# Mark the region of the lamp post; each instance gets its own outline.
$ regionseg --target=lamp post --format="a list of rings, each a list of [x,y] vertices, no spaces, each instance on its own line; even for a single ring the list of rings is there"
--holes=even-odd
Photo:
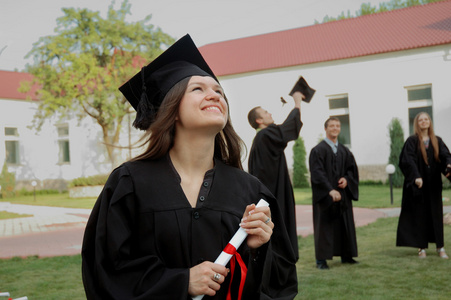
[[[34,203],[36,200],[36,187],[37,183],[34,179],[31,183],[32,187],[33,185],[34,197]]]
[[[392,164],[388,164],[386,167],[386,171],[389,175],[390,187],[391,205],[393,205],[393,185],[392,174],[396,173],[395,172],[395,166]]]

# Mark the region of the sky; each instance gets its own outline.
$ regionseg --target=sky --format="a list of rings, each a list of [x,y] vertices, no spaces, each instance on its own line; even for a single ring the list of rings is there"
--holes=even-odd
[[[343,12],[355,15],[363,2],[379,7],[379,3],[390,1],[370,0],[129,0],[131,7],[131,14],[127,18],[128,23],[143,20],[148,14],[152,16],[150,23],[177,39],[189,33],[198,47],[212,43],[272,32],[313,25],[316,21],[321,22],[325,16],[336,17]],[[112,0],[0,0],[0,70],[15,71],[23,71],[26,63],[32,63],[31,59],[24,58],[41,36],[55,35],[54,30],[57,18],[63,16],[62,8],[70,7],[79,8],[87,8],[92,11],[100,11],[102,16],[105,17]],[[123,0],[116,0],[113,7],[118,9]]]

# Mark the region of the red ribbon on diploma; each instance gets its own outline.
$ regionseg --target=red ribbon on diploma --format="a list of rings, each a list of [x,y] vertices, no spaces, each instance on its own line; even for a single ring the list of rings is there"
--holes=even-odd
[[[232,257],[230,261],[231,275],[227,296],[227,300],[232,300],[231,293],[231,287],[233,280],[234,273],[236,261],[239,264],[241,272],[240,284],[239,287],[238,300],[241,300],[244,287],[244,285],[247,273],[247,268],[239,253],[238,253],[236,249],[233,245],[229,243],[224,249],[223,251],[228,254],[233,256]]]
[[[230,255],[234,255],[237,251],[235,247],[231,244],[229,242],[223,250],[223,252],[224,252]]]

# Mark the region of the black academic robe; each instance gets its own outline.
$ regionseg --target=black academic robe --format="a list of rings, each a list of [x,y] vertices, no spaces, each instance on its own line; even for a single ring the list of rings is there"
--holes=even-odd
[[[409,137],[406,141],[400,155],[399,166],[405,177],[404,179],[401,211],[398,224],[396,246],[406,246],[418,248],[428,248],[428,243],[436,243],[439,248],[444,246],[443,221],[442,182],[441,174],[444,174],[447,164],[451,164],[451,154],[441,138],[437,137],[438,141],[440,162],[437,162],[434,157],[432,143],[430,143],[427,150],[428,166],[424,161],[418,143],[418,137],[415,135]],[[420,190],[415,183],[416,178],[423,178],[423,186]]]
[[[295,206],[294,195],[284,151],[288,142],[295,140],[299,137],[299,133],[302,126],[300,119],[300,110],[296,107],[290,113],[284,122],[279,125],[272,124],[265,128],[258,131],[253,141],[249,155],[248,164],[248,169],[249,173],[257,177],[271,192],[276,198],[282,211],[283,216],[287,230],[289,234],[294,252],[298,259],[298,247],[297,230]]]
[[[82,276],[86,294],[88,299],[166,299],[192,299],[188,294],[189,268],[204,261],[214,261],[228,243],[239,227],[240,221],[247,205],[258,202],[262,198],[269,202],[275,226],[271,240],[259,249],[256,258],[251,256],[245,241],[238,250],[248,268],[243,299],[293,299],[297,293],[297,281],[294,255],[292,253],[288,238],[277,203],[271,194],[257,179],[243,171],[226,165],[215,159],[214,175],[208,196],[193,209],[180,186],[180,180],[170,161],[169,155],[157,160],[145,160],[126,163],[114,170],[110,176],[92,211],[85,232],[82,249]],[[205,295],[204,299],[225,299],[231,277],[229,274],[214,298]],[[240,269],[236,267],[233,287],[240,278]]]
[[[353,212],[352,200],[358,201],[358,190],[359,178],[357,165],[353,155],[348,148],[339,143],[336,155],[330,147],[324,140],[311,150],[309,158],[309,165],[311,176],[313,212],[314,237],[316,258],[321,260],[332,259],[333,256],[357,257],[358,253]],[[328,192],[334,189],[340,192],[342,200],[334,203]],[[338,180],[343,177],[347,180],[347,187],[343,189],[338,188]]]

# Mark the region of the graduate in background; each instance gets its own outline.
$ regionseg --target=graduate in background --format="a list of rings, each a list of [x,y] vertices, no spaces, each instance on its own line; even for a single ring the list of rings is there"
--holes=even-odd
[[[358,262],[352,258],[358,256],[352,200],[358,200],[358,188],[359,180],[358,169],[354,157],[348,148],[338,142],[338,137],[341,130],[339,118],[331,117],[325,123],[326,138],[311,150],[309,158],[309,166],[311,175],[315,252],[317,268],[322,269],[329,269],[327,262],[335,256],[341,256],[342,263],[354,264]]]
[[[288,168],[284,151],[288,142],[298,139],[302,125],[301,116],[301,101],[310,102],[316,90],[309,87],[302,76],[295,85],[290,93],[294,101],[294,107],[282,124],[276,125],[270,113],[259,106],[249,111],[248,116],[248,120],[250,124],[257,132],[254,138],[249,155],[248,164],[248,172],[258,178],[271,192],[276,197],[282,212],[286,227],[290,237],[292,246],[296,259],[298,259],[298,246],[296,216],[293,189],[289,175]],[[282,97],[283,104],[285,102]]]
[[[430,117],[426,112],[420,112],[414,119],[414,134],[406,140],[400,155],[399,166],[404,175],[402,203],[397,232],[397,246],[406,246],[418,248],[418,254],[419,258],[425,258],[428,243],[436,243],[436,251],[441,258],[448,259],[444,246],[443,217],[442,184],[441,173],[451,180],[451,153],[441,138],[435,135]]]
[[[189,299],[198,295],[206,295],[205,299],[225,299],[229,296],[233,299],[293,299],[297,293],[297,282],[295,260],[277,203],[267,188],[256,179],[242,170],[240,158],[242,142],[231,125],[228,104],[223,89],[188,34],[173,45],[120,88],[125,97],[138,112],[133,126],[146,131],[148,147],[144,153],[115,169],[110,176],[91,213],[84,236],[82,251],[82,275],[87,299]],[[213,263],[240,226],[249,234],[247,238],[227,267]],[[264,198],[271,206],[255,208],[255,203]]]

